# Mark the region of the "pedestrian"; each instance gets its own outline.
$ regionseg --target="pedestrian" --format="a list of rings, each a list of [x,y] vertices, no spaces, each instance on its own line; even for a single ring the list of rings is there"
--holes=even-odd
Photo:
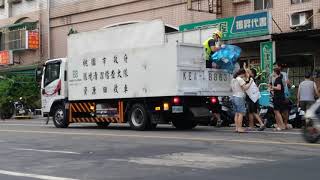
[[[263,131],[265,128],[265,126],[258,113],[258,100],[257,102],[253,102],[249,96],[247,94],[246,99],[248,109],[249,127],[250,130],[254,129],[255,121],[256,119],[259,123],[260,127],[258,129],[259,131]],[[247,70],[247,71],[248,72],[250,79],[251,77],[256,84],[257,73],[255,69],[252,68]]]
[[[297,98],[297,104],[299,108],[300,106],[302,110],[305,111],[310,108],[310,107],[315,101],[315,97],[319,97],[319,94],[316,83],[311,80],[311,73],[307,72],[305,75],[305,80],[301,82],[298,89]]]
[[[283,111],[286,109],[285,104],[285,100],[284,85],[282,81],[282,78],[281,73],[279,68],[275,68],[274,71],[273,75],[274,79],[275,79],[273,85],[272,83],[270,89],[272,93],[273,91],[273,96],[274,112],[277,126],[275,130],[280,131],[284,129],[286,129],[286,127],[283,121],[283,119],[281,113]]]
[[[213,68],[213,64],[211,60],[211,56],[216,52],[221,49],[222,45],[221,40],[222,36],[222,32],[218,30],[214,30],[212,36],[213,37],[208,38],[203,44],[203,46],[205,51],[206,67],[209,68]]]
[[[236,127],[235,132],[236,132],[242,133],[246,131],[242,128],[243,115],[244,116],[246,112],[246,106],[245,99],[246,95],[245,92],[250,86],[254,79],[250,78],[249,83],[246,83],[244,79],[246,78],[246,72],[244,69],[240,69],[234,76],[234,77],[231,82],[232,94],[233,92],[232,100],[234,111],[235,111],[235,115],[234,119]]]
[[[285,99],[282,109],[281,114],[282,115],[285,126],[285,129],[289,129],[290,127],[288,126],[289,114],[289,95],[290,95],[289,93],[290,81],[288,77],[288,73],[284,71],[283,72],[283,67],[281,63],[279,62],[275,62],[277,63],[274,63],[276,69],[279,69],[281,73],[282,82],[284,87]]]

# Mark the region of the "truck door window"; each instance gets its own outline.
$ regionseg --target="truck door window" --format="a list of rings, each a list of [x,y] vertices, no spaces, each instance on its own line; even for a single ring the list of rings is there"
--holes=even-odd
[[[44,86],[46,86],[57,79],[59,79],[60,75],[60,63],[54,63],[50,64],[50,63],[46,65],[45,71]]]

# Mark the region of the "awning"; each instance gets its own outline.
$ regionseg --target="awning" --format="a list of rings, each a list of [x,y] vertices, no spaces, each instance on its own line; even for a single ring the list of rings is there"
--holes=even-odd
[[[24,22],[13,24],[8,25],[0,27],[0,32],[11,31],[23,29],[30,30],[36,29],[37,27],[37,21],[33,22]]]
[[[30,76],[34,76],[35,78],[36,74],[36,70],[38,69],[39,65],[31,65],[27,66],[20,66],[12,67],[8,68],[0,69],[0,75],[17,75]]]
[[[310,39],[315,40],[320,40],[320,29],[311,29],[309,30],[303,30],[291,32],[282,33],[272,34],[272,40],[278,41],[281,40],[299,40],[303,39],[306,40]]]

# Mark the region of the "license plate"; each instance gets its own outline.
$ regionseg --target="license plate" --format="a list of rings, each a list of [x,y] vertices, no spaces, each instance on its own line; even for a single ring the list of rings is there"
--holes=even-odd
[[[300,116],[304,116],[305,114],[305,113],[302,109],[299,114]]]
[[[209,81],[220,82],[227,82],[228,80],[228,75],[227,73],[217,72],[209,72],[208,77],[209,75],[208,79]]]
[[[19,114],[21,114],[25,113],[25,110],[19,110]]]
[[[289,117],[290,121],[291,119],[295,119],[296,118],[296,114],[292,114],[294,115],[290,115]]]
[[[183,113],[183,106],[172,106],[172,113]]]

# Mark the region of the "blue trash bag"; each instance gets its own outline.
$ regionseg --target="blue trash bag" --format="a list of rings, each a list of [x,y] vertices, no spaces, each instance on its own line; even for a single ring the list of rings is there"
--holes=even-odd
[[[225,69],[229,71],[229,72],[233,72],[235,65],[237,61],[240,56],[241,52],[242,51],[240,47],[232,45],[225,45],[225,46],[211,56],[211,60],[218,65],[221,69]]]

